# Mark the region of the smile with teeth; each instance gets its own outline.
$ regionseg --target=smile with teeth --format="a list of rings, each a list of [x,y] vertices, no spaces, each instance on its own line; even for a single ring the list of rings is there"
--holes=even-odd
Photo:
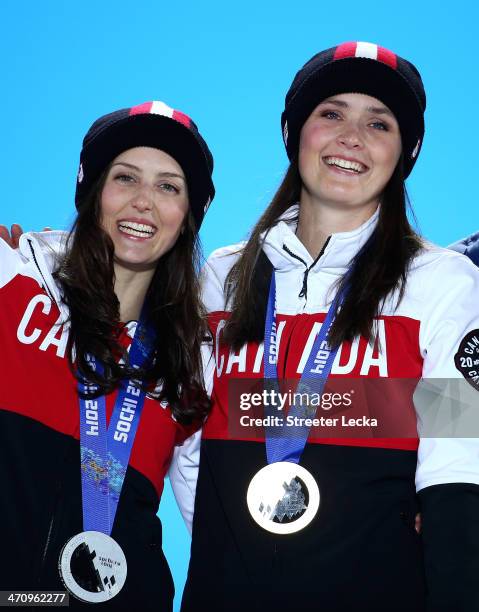
[[[351,172],[360,174],[367,170],[366,166],[359,162],[351,161],[347,160],[337,157],[325,157],[324,160],[327,165],[334,166],[341,168],[342,170],[346,170]]]
[[[120,221],[118,224],[118,228],[120,232],[133,236],[147,238],[153,236],[157,230],[153,226],[145,224],[129,221]]]

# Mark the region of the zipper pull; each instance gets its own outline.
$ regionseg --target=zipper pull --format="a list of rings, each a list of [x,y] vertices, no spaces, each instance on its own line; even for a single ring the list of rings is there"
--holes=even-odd
[[[310,271],[317,263],[323,255],[326,248],[329,243],[331,236],[329,236],[325,242],[318,255],[311,265],[308,268],[307,266],[303,276],[303,283],[301,291],[298,296],[300,298],[304,298],[307,302],[307,286],[308,276]],[[303,263],[305,263],[302,259]]]
[[[306,269],[303,276],[303,281],[302,288],[298,296],[299,298],[303,298],[307,301],[307,284],[308,276],[310,269],[311,268],[306,268]]]

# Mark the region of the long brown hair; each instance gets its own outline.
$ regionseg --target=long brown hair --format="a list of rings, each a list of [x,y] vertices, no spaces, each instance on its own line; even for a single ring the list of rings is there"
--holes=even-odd
[[[371,342],[374,318],[379,315],[385,298],[394,290],[398,290],[398,304],[403,297],[408,267],[414,256],[422,247],[422,241],[412,228],[406,214],[409,203],[403,177],[403,165],[401,157],[383,193],[377,225],[371,237],[353,260],[348,282],[349,290],[330,331],[329,342],[335,348],[346,340],[352,341],[355,337],[361,335]],[[254,228],[240,257],[228,274],[225,287],[227,299],[232,305],[231,315],[224,329],[223,340],[237,350],[245,343],[251,341],[259,342],[263,341],[267,297],[272,268],[262,250],[262,235],[278,223],[280,216],[294,203],[299,201],[302,184],[297,161],[293,161],[271,202]],[[339,282],[337,289],[341,290],[345,284],[344,276]]]
[[[119,303],[114,290],[114,246],[109,236],[101,227],[101,195],[107,173],[106,169],[79,207],[79,212],[68,239],[66,251],[54,275],[63,289],[63,299],[70,311],[70,330],[68,348],[69,364],[75,374],[86,378],[99,386],[99,393],[107,393],[117,388],[121,380],[134,377],[146,388],[162,383],[161,391],[155,396],[159,401],[166,400],[177,420],[184,423],[205,417],[211,407],[203,386],[200,346],[206,334],[204,319],[200,303],[198,275],[200,250],[195,224],[190,209],[184,230],[172,248],[162,256],[158,263],[147,293],[149,322],[157,331],[155,359],[147,369],[133,371],[129,366],[127,352],[119,343],[121,328],[119,317]],[[103,363],[104,373],[93,372],[86,358],[90,353]]]

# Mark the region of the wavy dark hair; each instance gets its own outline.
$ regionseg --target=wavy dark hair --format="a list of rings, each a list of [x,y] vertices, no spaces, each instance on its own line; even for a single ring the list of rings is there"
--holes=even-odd
[[[412,228],[407,217],[407,210],[410,206],[403,178],[403,162],[401,157],[382,195],[377,226],[370,238],[353,260],[349,280],[349,290],[329,334],[329,343],[336,348],[344,341],[351,340],[360,335],[373,342],[373,319],[380,314],[385,299],[393,290],[398,292],[398,305],[403,297],[408,268],[414,256],[423,246],[422,240]],[[224,329],[223,341],[237,350],[245,343],[251,341],[262,342],[264,335],[264,323],[269,284],[273,268],[262,251],[262,235],[278,223],[280,216],[294,203],[300,200],[302,184],[297,162],[293,160],[271,202],[254,228],[238,260],[228,274],[225,287],[227,299],[232,305],[231,315]],[[337,290],[341,290],[345,284],[344,276],[338,283]]]
[[[114,247],[111,239],[101,226],[101,194],[108,172],[107,168],[79,206],[79,212],[68,238],[66,251],[55,272],[55,277],[62,287],[64,301],[70,312],[70,331],[67,351],[70,367],[77,377],[81,376],[98,385],[98,394],[109,393],[119,386],[121,380],[131,378],[139,381],[145,389],[151,389],[161,382],[161,392],[151,394],[160,401],[167,400],[177,421],[187,424],[196,419],[203,419],[209,411],[210,402],[204,389],[200,346],[207,333],[204,315],[200,302],[198,274],[201,250],[192,214],[188,211],[187,224],[173,247],[160,258],[146,296],[149,306],[149,323],[156,329],[157,335],[154,360],[148,368],[133,371],[128,362],[128,353],[119,343],[121,328],[119,317],[119,302],[114,291]],[[103,363],[104,373],[93,372],[85,357],[90,353]]]

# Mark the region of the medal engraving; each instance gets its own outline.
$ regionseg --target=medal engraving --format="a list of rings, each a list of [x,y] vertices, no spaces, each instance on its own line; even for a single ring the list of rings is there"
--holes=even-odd
[[[319,490],[316,482],[311,474],[304,468],[297,464],[289,462],[276,462],[262,468],[252,479],[247,491],[247,505],[253,519],[263,528],[273,533],[280,534],[288,534],[296,532],[307,526],[314,518],[319,507]]]
[[[281,522],[289,520],[295,520],[301,516],[307,509],[307,505],[305,505],[306,497],[303,491],[300,479],[296,478],[291,480],[289,484],[284,481],[283,486],[285,492],[283,497],[276,505],[273,516],[273,520],[277,520]]]

